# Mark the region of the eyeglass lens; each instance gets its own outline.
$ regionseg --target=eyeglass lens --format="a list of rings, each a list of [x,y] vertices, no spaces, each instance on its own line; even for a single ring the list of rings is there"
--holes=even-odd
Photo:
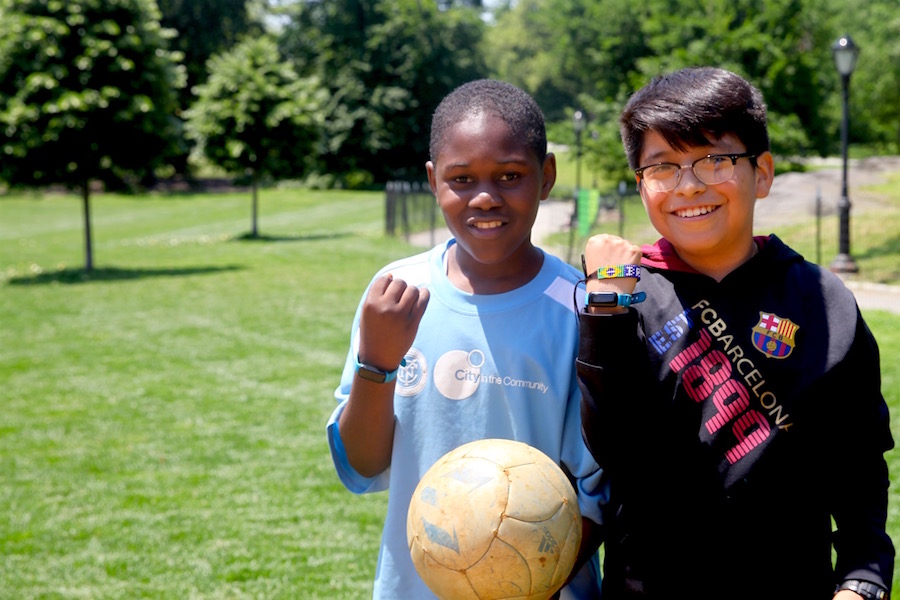
[[[735,161],[729,156],[723,156],[713,155],[696,160],[692,165],[683,167],[673,163],[665,163],[648,167],[642,171],[642,177],[648,188],[652,191],[669,191],[675,188],[680,181],[683,169],[691,167],[698,180],[707,185],[712,185],[724,182],[733,176]]]

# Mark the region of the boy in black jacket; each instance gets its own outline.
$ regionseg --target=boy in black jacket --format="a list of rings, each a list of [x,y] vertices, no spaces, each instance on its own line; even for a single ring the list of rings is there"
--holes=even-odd
[[[773,235],[753,237],[754,202],[768,194],[775,173],[767,132],[765,103],[759,89],[723,68],[687,68],[655,79],[629,99],[621,117],[622,138],[648,216],[663,239],[642,248],[614,236],[600,235],[589,239],[584,254],[588,298],[580,317],[581,344],[577,365],[583,396],[583,433],[588,446],[610,479],[613,511],[607,521],[603,599],[639,598],[856,600],[888,597],[896,552],[885,530],[889,479],[884,453],[893,447],[887,407],[881,392],[878,348],[850,292],[837,276],[808,262]]]

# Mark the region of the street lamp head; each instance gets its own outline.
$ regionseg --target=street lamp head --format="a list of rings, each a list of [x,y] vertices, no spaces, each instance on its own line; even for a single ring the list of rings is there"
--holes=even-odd
[[[573,115],[573,126],[576,133],[580,133],[584,130],[585,126],[585,120],[584,115],[582,111],[578,110]]]
[[[849,77],[855,69],[860,49],[848,34],[838,39],[832,46],[832,52],[836,68],[840,75],[844,77]]]

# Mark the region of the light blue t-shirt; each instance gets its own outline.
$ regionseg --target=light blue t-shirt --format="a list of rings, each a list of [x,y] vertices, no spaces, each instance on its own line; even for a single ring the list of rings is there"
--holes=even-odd
[[[579,271],[546,252],[541,270],[533,280],[516,290],[496,295],[476,295],[456,289],[445,275],[445,253],[455,241],[451,240],[427,252],[392,263],[378,272],[430,290],[430,299],[414,341],[397,376],[394,397],[395,426],[391,467],[376,477],[365,478],[349,466],[336,424],[350,393],[359,341],[360,302],[353,324],[351,345],[335,397],[339,403],[327,425],[327,436],[337,473],[348,490],[359,494],[390,489],[388,506],[379,555],[373,599],[435,598],[417,574],[410,557],[406,532],[406,520],[410,498],[421,477],[443,454],[465,443],[489,437],[524,441],[563,465],[574,476],[582,515],[600,524],[600,503],[604,499],[599,468],[582,442],[579,392],[574,364],[578,349],[578,327],[576,309],[584,300]],[[579,580],[585,589],[570,585],[562,597],[597,598],[599,579],[595,560]]]

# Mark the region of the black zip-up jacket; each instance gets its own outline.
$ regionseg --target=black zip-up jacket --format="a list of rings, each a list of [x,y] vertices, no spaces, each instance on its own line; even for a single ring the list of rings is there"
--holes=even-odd
[[[719,282],[698,273],[678,259],[667,240],[644,248],[643,275],[635,288],[648,298],[622,315],[580,314],[581,344],[577,367],[582,391],[583,438],[610,480],[611,503],[606,520],[603,598],[779,599],[830,600],[838,583],[846,579],[867,580],[891,588],[895,549],[885,530],[889,479],[884,453],[893,447],[888,410],[881,391],[878,347],[849,290],[837,276],[805,260],[775,237],[757,238],[761,252]],[[836,566],[832,569],[832,546],[836,552]]]

